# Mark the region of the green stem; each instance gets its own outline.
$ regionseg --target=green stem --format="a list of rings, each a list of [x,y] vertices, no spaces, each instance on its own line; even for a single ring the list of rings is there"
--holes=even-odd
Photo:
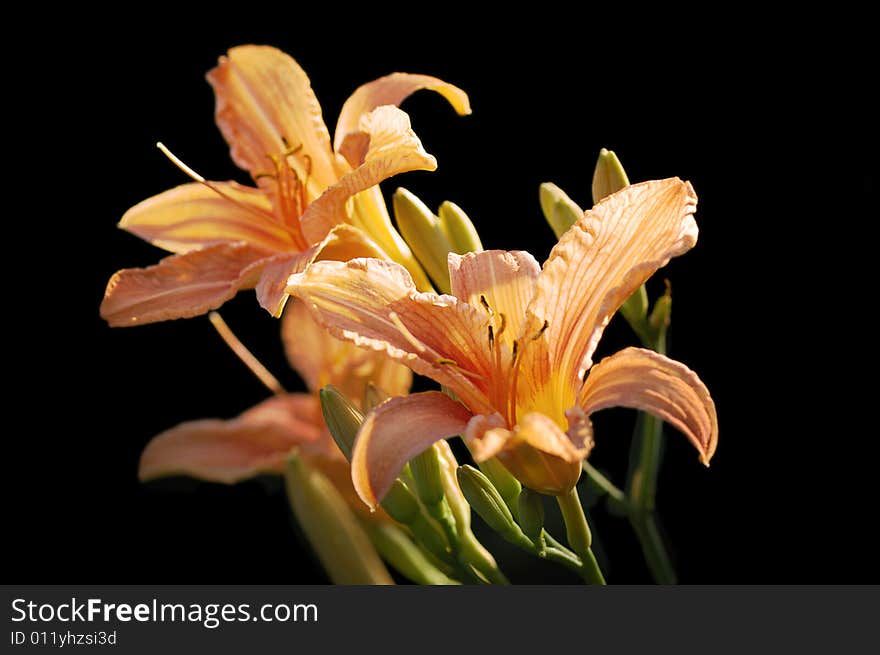
[[[656,488],[663,444],[662,421],[648,413],[640,413],[633,445],[630,470],[626,486],[627,512],[642,549],[647,564],[655,581],[660,584],[676,584],[676,576],[669,554],[657,528],[655,511]],[[644,346],[662,354],[666,353],[666,326],[662,325],[646,334],[640,334]]]
[[[605,581],[591,548],[592,535],[575,486],[568,494],[557,496],[557,501],[561,510],[566,529],[567,539],[571,548],[582,560],[582,565],[579,572],[587,583],[604,585]]]

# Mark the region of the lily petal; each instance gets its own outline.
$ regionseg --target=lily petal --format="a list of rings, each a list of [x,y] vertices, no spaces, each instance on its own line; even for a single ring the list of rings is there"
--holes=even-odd
[[[660,267],[696,244],[698,230],[693,215],[698,201],[691,185],[675,177],[628,186],[601,201],[565,233],[552,251],[539,277],[535,296],[528,310],[526,333],[536,333],[544,328],[551,370],[560,376],[561,384],[577,389],[584,374],[589,368],[595,347],[607,323],[623,302]]]
[[[347,225],[338,225],[318,244],[302,252],[289,252],[274,256],[266,262],[256,288],[257,295],[260,305],[276,317],[280,317],[288,297],[285,287],[290,276],[303,270],[311,263],[319,259],[331,259],[346,260],[358,257],[370,257],[385,258],[384,252],[362,231]]]
[[[305,238],[311,242],[320,240],[335,225],[349,221],[344,206],[350,197],[396,174],[416,170],[435,170],[437,165],[436,159],[424,150],[420,141],[411,128],[409,116],[398,108],[391,106],[382,106],[363,116],[359,124],[359,133],[369,136],[368,142],[359,136],[355,156],[349,151],[349,156],[358,157],[357,166],[351,171],[345,174],[308,207],[302,217],[302,227]]]
[[[160,434],[150,441],[141,456],[139,474],[141,481],[172,475],[186,475],[200,479],[231,484],[264,472],[280,472],[291,448],[319,441],[323,437],[320,425],[320,406],[313,396],[306,394],[289,394],[270,398],[231,420],[209,419],[183,423]]]
[[[230,49],[227,56],[219,58],[219,65],[206,75],[216,94],[216,121],[229,145],[233,161],[256,178],[260,173],[273,172],[271,157],[281,157],[291,149],[300,148],[296,155],[298,162],[310,161],[310,181],[316,188],[325,188],[335,181],[329,134],[322,117],[322,112],[306,74],[292,57],[272,47],[248,45]]]
[[[442,393],[432,391],[387,400],[368,414],[357,436],[352,455],[352,478],[355,489],[362,500],[371,507],[376,507],[407,462],[438,440],[462,433],[472,415],[464,406]]]
[[[585,413],[589,414],[608,407],[625,407],[637,409],[653,414],[680,430],[698,450],[702,462],[708,466],[717,446],[718,425],[715,407],[708,390],[696,374],[684,365],[652,351],[638,348],[628,348],[602,360],[592,368],[579,394],[578,401]]]
[[[405,394],[411,385],[412,375],[409,369],[380,353],[360,348],[349,342],[333,338],[329,332],[316,323],[304,302],[296,301],[288,304],[282,319],[282,340],[289,361],[313,392],[329,384],[337,386],[346,397],[357,403],[362,400],[368,383],[372,382],[391,396]]]
[[[289,232],[272,218],[272,204],[262,191],[232,182],[211,182],[212,189],[200,183],[184,184],[145,200],[128,210],[119,223],[120,227],[159,247],[177,253],[187,252],[217,243],[245,242],[268,251],[283,251],[293,248],[293,241]]]
[[[475,307],[483,307],[483,298],[495,317],[495,337],[499,338],[499,332],[504,329],[501,337],[510,345],[521,333],[526,309],[534,294],[535,284],[540,272],[540,266],[530,253],[523,251],[490,250],[477,253],[469,253],[462,256],[450,252],[448,259],[452,294]]]
[[[374,259],[356,259],[347,262],[323,261],[314,263],[302,273],[291,277],[287,292],[306,301],[316,320],[336,337],[382,353],[447,386],[475,413],[493,413],[486,395],[492,372],[485,314],[451,296],[417,292],[408,271],[398,264]]]
[[[244,243],[214,245],[198,250],[166,257],[159,264],[145,268],[120,270],[109,279],[100,310],[101,316],[113,327],[132,326],[159,321],[198,316],[218,307],[231,298],[241,289],[252,288],[257,282],[262,264],[272,253]]]
[[[432,90],[442,95],[453,107],[459,115],[466,115],[471,113],[468,96],[463,90],[438,78],[426,75],[402,73],[397,72],[380,78],[359,87],[348,99],[343,106],[336,127],[334,141],[334,148],[338,153],[347,134],[357,131],[361,117],[382,105],[390,105],[399,106],[410,94],[423,89]]]

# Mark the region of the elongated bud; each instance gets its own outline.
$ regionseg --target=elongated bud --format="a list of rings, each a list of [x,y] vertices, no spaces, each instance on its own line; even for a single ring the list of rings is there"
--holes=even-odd
[[[594,205],[602,199],[629,185],[630,183],[622,165],[614,152],[606,149],[601,148],[594,172],[592,183],[592,193]]]
[[[619,310],[630,325],[634,326],[644,321],[646,317],[648,308],[648,297],[646,289],[643,283],[634,293],[633,292],[621,306]]]
[[[463,494],[458,482],[456,475],[458,463],[447,441],[441,440],[436,443],[441,474],[441,482],[443,486],[444,494],[456,524],[457,532],[461,535],[470,530],[471,508]]]
[[[522,485],[504,466],[498,459],[493,457],[477,464],[481,471],[488,478],[504,500],[511,512],[517,512],[517,501],[522,489]]]
[[[368,382],[365,388],[364,394],[363,407],[364,414],[368,413],[374,408],[386,400],[391,396],[372,382]]]
[[[449,293],[450,283],[447,260],[448,254],[452,249],[438,218],[419,198],[405,189],[399,187],[393,196],[394,213],[399,230],[417,258],[442,293]]]
[[[508,541],[520,544],[524,542],[531,546],[530,541],[515,522],[511,513],[501,496],[486,476],[476,469],[467,465],[457,468],[457,478],[460,486],[465,496],[472,508],[491,528]]]
[[[548,182],[541,184],[539,192],[540,202],[545,218],[553,230],[558,239],[575,223],[583,217],[584,211],[561,189],[553,183]]]
[[[309,467],[303,459],[294,453],[289,457],[285,470],[285,480],[288,499],[299,524],[330,578],[335,584],[362,585],[395,584],[378,555],[368,536],[342,497],[330,481],[319,472]]]
[[[518,513],[519,523],[523,531],[542,552],[545,546],[544,542],[543,529],[545,519],[543,498],[537,493],[529,489],[523,489],[518,500]]]
[[[319,393],[324,420],[334,440],[346,458],[350,460],[354,442],[360,427],[364,419],[364,415],[360,411],[339,389],[332,385],[327,385]]]
[[[442,571],[438,569],[403,531],[395,525],[385,522],[380,522],[367,527],[369,535],[380,554],[392,567],[409,579],[418,584],[439,585],[457,585],[461,583],[449,577]]]
[[[433,445],[409,462],[410,470],[414,480],[417,494],[421,501],[428,506],[433,506],[441,503],[444,497],[444,489],[442,484],[440,463],[437,449]]]
[[[457,205],[449,201],[445,201],[439,206],[438,213],[441,225],[454,253],[462,255],[471,252],[482,252],[483,248],[480,238],[472,222],[463,210]]]
[[[664,331],[669,325],[671,321],[671,310],[672,302],[670,285],[667,280],[667,286],[665,294],[655,301],[654,307],[648,320],[652,328],[659,331]]]

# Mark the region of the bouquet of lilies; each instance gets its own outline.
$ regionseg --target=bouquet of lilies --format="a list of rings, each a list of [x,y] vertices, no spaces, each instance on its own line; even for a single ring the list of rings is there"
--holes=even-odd
[[[669,289],[651,305],[644,284],[655,271],[697,242],[693,186],[676,178],[631,184],[614,152],[601,150],[592,183],[593,207],[585,212],[553,183],[540,186],[540,207],[559,240],[542,266],[526,251],[485,250],[472,222],[459,206],[445,201],[435,213],[406,189],[393,194],[394,225],[378,183],[404,171],[436,169],[399,104],[418,89],[435,90],[461,115],[471,113],[467,94],[434,76],[394,73],[359,87],[342,107],[332,141],[306,74],[291,57],[271,47],[244,46],[231,49],[207,75],[216,95],[216,119],[235,163],[251,175],[253,186],[206,180],[159,143],[159,147],[192,181],[145,200],[125,213],[119,226],[171,253],[152,267],[117,271],[108,283],[100,314],[113,327],[208,315],[223,339],[272,393],[266,400],[230,420],[208,419],[185,422],[156,436],[143,451],[139,472],[143,480],[179,474],[229,484],[260,474],[282,474],[293,513],[332,582],[346,584],[390,584],[389,565],[403,578],[422,584],[506,584],[503,568],[473,534],[472,512],[514,546],[575,571],[586,583],[605,583],[593,551],[591,532],[576,486],[584,475],[633,526],[655,580],[672,584],[676,578],[656,523],[654,503],[663,421],[685,435],[707,466],[717,446],[717,417],[709,391],[692,370],[664,355],[671,305]],[[237,338],[215,309],[244,289],[254,289],[260,306],[279,319],[286,355],[309,389],[308,393],[289,393]],[[609,406],[640,410],[628,479],[620,489],[587,462],[595,440],[590,415]],[[594,363],[592,358],[606,324],[619,311],[641,343]],[[548,497],[558,504],[566,531],[558,540],[544,526]],[[413,372],[436,381],[440,389],[410,394]]]

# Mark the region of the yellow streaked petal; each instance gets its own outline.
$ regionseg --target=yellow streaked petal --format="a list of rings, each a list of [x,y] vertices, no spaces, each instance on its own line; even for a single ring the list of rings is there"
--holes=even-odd
[[[184,184],[147,199],[128,210],[119,223],[120,227],[157,246],[176,253],[188,252],[209,245],[219,243],[245,242],[269,251],[287,250],[293,247],[293,241],[287,229],[273,220],[271,203],[262,191],[232,182],[211,182],[213,189],[199,183]]]
[[[302,230],[309,242],[320,240],[334,226],[349,220],[345,205],[352,196],[396,174],[416,170],[435,170],[436,159],[424,150],[420,141],[411,128],[409,117],[406,113],[392,106],[381,106],[361,118],[359,131],[369,136],[368,146],[359,157],[358,165],[351,171],[345,174],[308,207],[302,218]]]
[[[684,365],[652,351],[638,348],[627,348],[601,361],[592,368],[579,394],[578,401],[584,411],[588,414],[610,407],[625,407],[637,409],[653,414],[680,430],[698,450],[702,462],[707,465],[715,452],[718,438],[718,425],[715,407],[708,390],[696,374]]]
[[[528,310],[527,332],[538,332],[545,325],[546,347],[551,369],[558,375],[562,386],[577,390],[584,373],[591,366],[591,356],[608,321],[630,294],[671,258],[685,252],[695,244],[698,230],[693,217],[697,200],[691,184],[675,178],[632,185],[611,195],[587,212],[583,218],[566,232],[552,251],[538,279],[535,296]],[[532,356],[542,356],[540,347],[530,349]]]

